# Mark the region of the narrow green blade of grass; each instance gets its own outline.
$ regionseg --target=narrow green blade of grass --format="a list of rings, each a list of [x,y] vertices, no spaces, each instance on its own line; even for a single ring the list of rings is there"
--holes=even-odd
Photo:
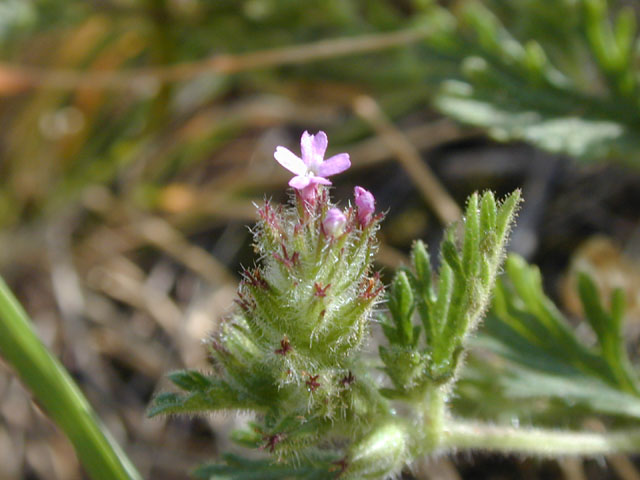
[[[65,369],[46,348],[35,334],[27,315],[4,281],[0,277],[0,353],[15,370],[21,380],[31,391],[38,402],[65,433],[72,443],[81,462],[93,480],[138,480],[142,478],[125,454],[103,426],[84,396]]]

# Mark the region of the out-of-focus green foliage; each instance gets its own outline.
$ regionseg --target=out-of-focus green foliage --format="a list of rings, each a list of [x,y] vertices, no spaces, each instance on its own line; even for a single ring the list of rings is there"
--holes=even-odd
[[[172,182],[203,174],[205,163],[245,131],[288,120],[310,129],[314,118],[339,144],[361,136],[367,131],[359,121],[335,114],[329,121],[274,106],[257,114],[248,107],[246,99],[289,101],[294,105],[319,103],[343,109],[358,92],[371,92],[392,117],[424,110],[430,99],[444,113],[469,124],[483,127],[498,140],[525,140],[548,150],[588,160],[616,158],[636,165],[639,143],[635,12],[600,0],[459,1],[454,6],[434,1],[336,0],[298,2],[290,0],[201,1],[142,0],[76,1],[32,0],[21,2],[6,0],[0,7],[0,59],[13,66],[34,66],[49,72],[128,72],[141,67],[159,67],[203,60],[221,54],[241,54],[335,38],[377,34],[416,27],[432,31],[425,40],[398,48],[326,59],[301,65],[274,65],[241,73],[225,74],[203,71],[184,80],[164,82],[161,76],[131,75],[126,89],[50,88],[41,74],[42,87],[26,89],[19,77],[1,77],[0,94],[6,97],[0,108],[2,161],[0,192],[0,225],[14,225],[20,220],[33,220],[77,201],[85,187],[97,184],[116,185],[128,201],[140,208],[162,208],[163,189]],[[203,189],[216,183],[204,181]]]
[[[638,120],[640,105],[638,101],[636,12],[631,8],[609,9],[606,0],[531,0],[519,2],[492,1],[484,2],[462,1],[454,19],[456,26],[435,43],[427,41],[438,54],[459,63],[458,71],[443,82],[435,101],[436,106],[444,113],[467,123],[485,128],[498,140],[524,140],[549,151],[566,154],[585,160],[618,159],[637,165],[639,161]]]
[[[585,274],[580,275],[578,287],[587,322],[598,340],[594,346],[579,338],[574,329],[550,299],[543,293],[539,269],[528,265],[521,257],[511,256],[506,262],[506,276],[500,280],[494,294],[493,306],[486,323],[486,332],[474,342],[497,355],[500,360],[496,362],[473,362],[462,385],[462,392],[470,397],[462,402],[465,406],[473,394],[490,397],[498,395],[501,412],[493,412],[501,417],[525,417],[546,411],[554,419],[554,411],[564,411],[548,403],[549,399],[566,407],[572,407],[574,414],[571,419],[564,417],[563,424],[568,421],[577,422],[585,415],[602,414],[615,417],[640,420],[640,397],[638,375],[629,360],[622,332],[624,309],[622,293],[618,290],[612,295],[610,308],[605,308],[591,279]],[[516,404],[523,401],[526,406]]]

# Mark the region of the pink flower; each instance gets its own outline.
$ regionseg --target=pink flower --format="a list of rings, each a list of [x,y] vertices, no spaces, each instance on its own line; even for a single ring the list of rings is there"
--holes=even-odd
[[[364,227],[368,226],[372,218],[373,213],[375,210],[375,200],[373,194],[360,186],[356,186],[354,190],[355,201],[357,208],[357,214],[360,224]]]
[[[273,157],[285,168],[296,175],[289,181],[289,185],[294,188],[300,190],[310,187],[314,189],[316,184],[331,185],[327,177],[340,173],[348,169],[351,165],[348,153],[341,153],[324,160],[324,155],[328,144],[327,135],[321,130],[315,135],[311,135],[306,130],[301,136],[301,145],[302,159],[283,146],[278,146]]]
[[[345,225],[347,220],[345,216],[340,209],[334,207],[334,208],[329,209],[323,222],[324,231],[334,237],[339,236],[344,230]]]

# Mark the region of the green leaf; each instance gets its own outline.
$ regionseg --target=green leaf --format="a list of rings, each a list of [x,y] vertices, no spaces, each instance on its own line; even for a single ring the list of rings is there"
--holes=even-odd
[[[432,339],[432,348],[438,348],[440,341],[440,335],[444,327],[450,305],[450,301],[453,285],[452,270],[448,263],[443,263],[439,271],[439,277],[437,287],[437,299],[434,304],[431,315],[434,320],[436,333],[436,337]]]
[[[414,243],[412,250],[412,264],[415,270],[417,280],[420,282],[421,288],[427,296],[426,298],[431,298],[433,292],[431,288],[432,282],[432,273],[429,254],[425,245],[420,239]]]
[[[388,295],[388,304],[392,319],[396,325],[398,333],[397,337],[400,343],[404,345],[410,345],[414,343],[413,336],[414,329],[412,323],[412,318],[415,307],[413,292],[408,278],[405,272],[399,271],[395,277]]]
[[[181,371],[172,372],[168,374],[168,378],[177,386],[186,391],[201,391],[211,387],[213,383],[210,378],[209,378],[197,371],[189,370],[183,370]]]
[[[622,59],[623,59],[627,62],[632,54],[637,32],[637,24],[634,11],[629,6],[620,10],[614,28],[615,41]],[[625,64],[624,67],[629,66]]]
[[[475,270],[478,265],[478,245],[480,241],[480,224],[478,202],[478,196],[476,192],[468,199],[465,215],[465,228],[463,244],[462,262],[466,276],[475,274]]]
[[[399,338],[398,333],[396,326],[388,323],[381,319],[380,325],[387,340],[392,344],[397,343],[401,343],[401,339]]]
[[[201,396],[197,395],[193,396],[187,396],[175,393],[164,392],[157,395],[153,400],[151,407],[148,409],[147,414],[150,418],[162,414],[195,413],[209,406],[207,402],[203,401]]]
[[[197,372],[181,371],[170,374],[171,380],[190,393],[186,394],[170,393],[161,393],[154,398],[147,413],[149,417],[165,414],[193,413],[229,409],[236,409],[240,408],[258,410],[268,406],[269,398],[261,398],[250,390],[246,391],[237,386],[232,388],[227,382],[213,377],[209,378],[203,376]]]
[[[555,115],[530,107],[518,107],[495,101],[491,98],[492,94],[471,88],[461,90],[450,85],[445,87],[436,101],[437,107],[446,114],[471,125],[487,128],[490,135],[495,139],[501,141],[526,141],[553,153],[561,153],[585,160],[608,159],[614,157],[635,161],[635,156],[640,150],[640,141],[632,128],[617,120],[587,114],[582,116],[570,115]]]
[[[496,227],[497,215],[498,215],[496,202],[492,192],[488,191],[483,194],[480,204],[480,231],[484,233],[494,231]]]
[[[392,400],[402,399],[406,398],[406,394],[405,392],[394,389],[388,388],[380,388],[379,390],[382,395],[386,398]]]
[[[506,239],[509,231],[513,225],[515,216],[522,199],[522,195],[520,190],[516,189],[511,195],[507,196],[501,204],[496,216],[496,229],[495,234],[498,239],[502,239],[503,243]]]
[[[611,328],[615,328],[615,325],[611,322],[600,301],[599,294],[597,289],[594,283],[589,276],[582,272],[578,274],[578,290],[581,301],[585,311],[586,317],[592,328],[596,334],[601,345],[607,343]]]
[[[26,313],[2,278],[0,278],[0,352],[9,365],[14,368],[18,376],[31,391],[38,402],[64,432],[72,443],[80,461],[94,480],[135,480],[141,477],[120,446],[114,441],[104,425],[100,421],[81,391],[61,364],[47,349],[37,336]]]
[[[517,190],[499,205],[491,192],[485,192],[480,199],[478,194],[473,194],[468,200],[465,217],[462,224],[462,247],[456,239],[456,227],[449,228],[441,245],[440,255],[442,260],[436,291],[432,290],[431,271],[428,254],[422,242],[416,242],[413,248],[412,257],[415,274],[403,271],[397,274],[390,292],[389,305],[391,316],[397,326],[396,332],[392,332],[387,322],[382,324],[391,344],[391,349],[380,348],[380,355],[386,366],[386,371],[398,390],[411,390],[418,382],[445,383],[453,379],[459,360],[464,349],[464,340],[480,320],[487,307],[490,293],[504,254],[504,250],[514,213],[520,200],[520,194]],[[410,318],[415,306],[426,334],[426,349],[420,352],[417,341],[418,328],[413,327],[412,342],[410,336]],[[409,348],[405,353],[393,348],[396,339],[402,339],[398,344]],[[421,367],[421,362],[425,362],[425,371],[421,373],[412,369]],[[417,363],[412,363],[415,358],[422,359]]]
[[[612,297],[612,313],[607,312],[601,302],[598,291],[594,282],[587,274],[581,272],[578,276],[578,290],[585,314],[587,320],[598,337],[598,342],[601,348],[601,354],[611,370],[611,374],[621,389],[640,395],[640,388],[637,375],[633,372],[626,351],[622,331],[622,322],[624,314],[624,295],[620,289],[615,290]]]
[[[452,241],[445,240],[441,247],[442,256],[443,258],[451,268],[452,271],[456,277],[460,279],[464,279],[465,275],[461,260],[458,253],[457,249],[455,245]]]
[[[578,287],[588,322],[594,330],[598,339],[598,346],[587,346],[578,339],[568,322],[543,291],[539,271],[519,257],[513,255],[508,258],[506,265],[507,276],[498,282],[491,312],[487,319],[485,332],[492,338],[483,340],[483,345],[509,362],[507,367],[515,373],[507,379],[499,380],[506,395],[521,395],[534,396],[537,390],[540,396],[551,396],[569,403],[579,402],[600,413],[637,416],[640,399],[637,374],[632,369],[620,332],[623,304],[621,293],[614,294],[611,313],[605,310],[593,281],[583,273],[579,276]],[[526,382],[535,376],[541,380],[539,384]],[[616,399],[618,403],[626,398],[626,404],[606,404]]]
[[[613,324],[615,331],[620,335],[622,331],[626,303],[624,291],[620,288],[615,288],[612,294],[611,303],[611,320]]]
[[[625,423],[631,420],[640,421],[640,398],[619,390],[593,376],[586,375],[552,358],[544,359],[543,368],[538,368],[535,361],[529,362],[514,361],[513,353],[523,346],[514,345],[483,333],[472,340],[473,347],[479,354],[472,357],[463,370],[458,389],[458,408],[465,408],[464,414],[477,416],[479,411],[485,411],[485,418],[506,421],[516,418],[530,418],[555,425],[564,418],[571,416],[571,425],[579,428],[582,421],[594,415],[604,415],[624,418]],[[495,359],[488,359],[487,351],[495,353]],[[488,323],[493,321],[489,316]]]
[[[263,440],[263,436],[254,428],[247,429],[237,429],[232,431],[231,436],[232,441],[237,444],[243,446],[247,448],[259,448]],[[251,426],[252,422],[248,425]]]
[[[417,351],[414,346],[408,346],[392,345],[389,347],[379,346],[379,354],[381,359],[385,366],[384,370],[392,381],[397,391],[405,393],[410,391],[421,384],[419,383],[424,380],[425,367],[429,361],[428,355]]]
[[[432,272],[429,255],[425,245],[422,241],[419,240],[414,243],[412,250],[412,264],[416,273],[414,276],[410,274],[409,279],[415,279],[412,286],[416,300],[416,305],[426,337],[426,343],[431,344],[437,335],[437,326],[431,312],[436,297],[433,288]]]

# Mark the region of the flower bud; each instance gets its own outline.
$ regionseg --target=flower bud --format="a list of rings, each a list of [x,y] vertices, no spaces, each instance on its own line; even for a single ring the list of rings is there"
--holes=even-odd
[[[323,222],[323,226],[326,233],[334,237],[336,237],[343,233],[346,222],[346,218],[340,209],[334,207],[334,208],[329,209]]]
[[[360,186],[356,186],[354,190],[355,201],[357,208],[357,213],[358,219],[362,227],[367,227],[371,221],[373,213],[375,209],[375,200],[373,194]]]

